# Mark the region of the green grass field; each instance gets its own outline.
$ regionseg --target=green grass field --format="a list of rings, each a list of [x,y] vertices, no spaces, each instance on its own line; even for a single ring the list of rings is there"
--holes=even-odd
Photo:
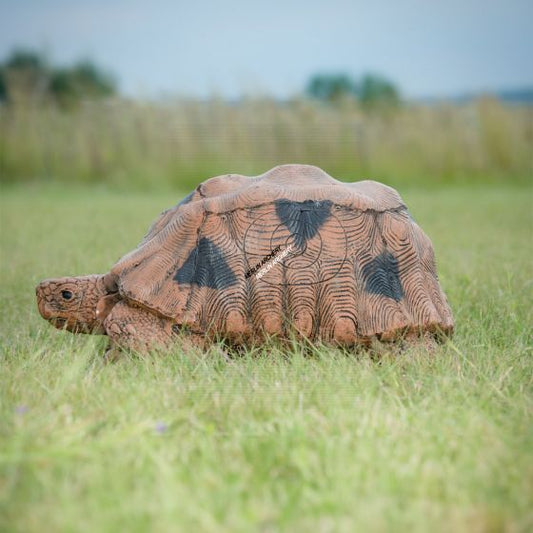
[[[194,357],[176,353],[104,366],[101,357],[106,341],[101,337],[76,336],[54,330],[37,315],[33,286],[44,277],[102,272],[137,244],[158,212],[180,200],[180,194],[123,192],[41,185],[4,187],[1,197],[1,223],[0,524],[0,531],[266,531],[530,531],[533,527],[533,470],[531,314],[532,292],[532,190],[521,187],[410,189],[401,191],[415,218],[434,241],[441,281],[455,314],[457,329],[454,341],[430,355],[420,349],[372,360],[367,354],[348,355],[328,348],[304,356],[297,346],[289,354],[272,345],[228,362],[216,351]]]

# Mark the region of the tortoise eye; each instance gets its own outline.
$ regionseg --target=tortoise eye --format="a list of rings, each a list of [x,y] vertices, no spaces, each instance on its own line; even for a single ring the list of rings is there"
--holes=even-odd
[[[71,291],[66,290],[62,290],[61,293],[62,297],[66,300],[70,300],[72,297],[73,296]]]

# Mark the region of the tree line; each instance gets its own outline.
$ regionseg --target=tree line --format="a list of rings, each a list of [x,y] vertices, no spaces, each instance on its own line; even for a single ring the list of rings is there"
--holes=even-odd
[[[400,103],[400,95],[399,91],[393,82],[380,75],[374,74],[364,74],[359,81],[346,74],[340,73],[338,74],[318,74],[313,76],[309,81],[306,88],[307,95],[314,99],[332,104],[336,104],[346,100],[357,100],[364,108],[391,107],[397,107]]]
[[[30,50],[19,49],[13,51],[10,55],[0,66],[0,100],[11,104],[35,102],[53,102],[62,107],[70,107],[74,106],[84,99],[94,99],[112,96],[116,93],[116,83],[113,76],[103,70],[90,60],[82,60],[70,66],[58,67],[50,65],[43,55]]]
[[[75,106],[84,99],[97,99],[113,96],[118,92],[114,77],[89,60],[80,61],[68,67],[56,67],[51,65],[42,54],[31,50],[15,50],[0,66],[0,100],[10,104],[34,102],[52,102],[61,107],[69,108]],[[394,83],[382,76],[368,73],[357,80],[344,73],[333,74],[321,73],[311,77],[305,89],[305,94],[309,97],[327,104],[336,105],[348,100],[358,101],[362,107],[369,109],[398,107],[400,100],[400,94]]]

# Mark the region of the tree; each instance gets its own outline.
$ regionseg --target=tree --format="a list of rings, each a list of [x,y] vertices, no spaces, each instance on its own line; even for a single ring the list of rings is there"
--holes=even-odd
[[[4,69],[0,67],[0,102],[4,102],[7,98],[7,91],[6,86]]]
[[[70,68],[57,69],[52,72],[50,86],[50,92],[61,105],[67,106],[71,106],[85,98],[89,98],[93,99],[111,96],[115,93],[115,84],[113,78],[103,71],[90,61],[83,61]]]
[[[345,74],[317,74],[311,78],[307,86],[306,92],[312,98],[326,102],[334,103],[348,97],[354,97],[357,91],[356,84],[350,77]]]
[[[358,100],[362,106],[368,109],[385,108],[396,107],[400,102],[399,91],[393,83],[384,77],[376,74],[365,74],[360,81],[356,81],[346,74],[317,74],[312,77],[306,87],[306,93],[312,98],[329,103],[337,103],[347,98],[354,98]]]
[[[399,93],[394,84],[382,76],[371,74],[367,74],[362,79],[359,86],[358,95],[360,101],[363,106],[368,108],[385,107],[397,107],[400,101]]]
[[[42,56],[32,51],[24,49],[15,49],[0,70],[2,74],[2,81],[0,84],[4,86],[4,97],[12,102],[25,102],[29,100],[35,100],[42,99],[47,93],[49,77],[49,71],[46,62]]]
[[[45,61],[42,55],[26,49],[15,49],[5,64],[6,69],[21,70],[25,70],[42,73],[47,70]]]
[[[51,67],[41,54],[28,50],[19,49],[14,51],[0,68],[0,100],[7,100],[9,104],[21,102],[51,100],[64,107],[72,107],[84,99],[88,98],[93,99],[111,96],[116,92],[116,86],[113,77],[108,74],[89,60],[82,61],[70,67],[58,68]]]

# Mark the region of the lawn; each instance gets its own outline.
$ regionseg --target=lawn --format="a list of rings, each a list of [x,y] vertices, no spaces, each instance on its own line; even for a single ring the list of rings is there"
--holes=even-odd
[[[111,192],[97,187],[5,186],[0,199],[1,288],[0,459],[0,530],[5,531],[400,531],[525,531],[533,529],[532,327],[532,191],[523,187],[408,189],[401,191],[413,215],[434,241],[441,281],[454,312],[457,328],[454,340],[431,355],[418,348],[396,355],[384,353],[380,360],[321,347],[306,355],[297,345],[289,353],[272,344],[228,362],[216,348],[205,354],[186,356],[177,351],[165,357],[131,358],[107,367],[101,362],[105,339],[55,331],[38,316],[33,287],[45,277],[103,272],[138,243],[154,217],[187,193]]]

